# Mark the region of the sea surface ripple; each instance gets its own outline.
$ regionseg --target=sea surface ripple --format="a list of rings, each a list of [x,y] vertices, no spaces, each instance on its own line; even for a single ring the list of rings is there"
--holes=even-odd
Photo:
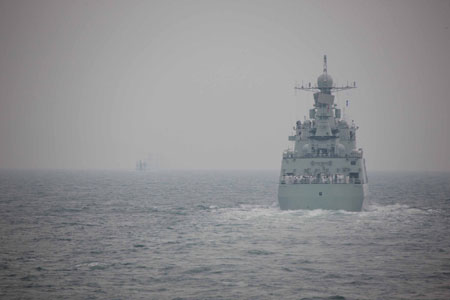
[[[368,204],[363,212],[313,210],[309,211],[280,211],[277,202],[277,171],[171,171],[149,172],[114,171],[26,171],[0,170],[0,299],[450,299],[450,173],[370,173]]]

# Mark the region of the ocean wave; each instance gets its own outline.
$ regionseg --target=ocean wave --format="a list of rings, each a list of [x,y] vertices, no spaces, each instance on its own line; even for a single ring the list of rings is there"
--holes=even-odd
[[[252,250],[248,250],[247,253],[253,255],[270,255],[275,253],[270,251],[258,249],[254,249]]]
[[[338,295],[333,295],[335,296],[323,297],[314,297],[302,298],[299,300],[345,300],[346,298],[342,296]]]
[[[395,203],[397,204],[384,205],[376,204],[372,204],[368,205],[362,213],[369,214],[424,214],[428,214],[439,213],[442,211],[438,209],[427,208],[423,208],[411,206],[405,204],[401,204]]]

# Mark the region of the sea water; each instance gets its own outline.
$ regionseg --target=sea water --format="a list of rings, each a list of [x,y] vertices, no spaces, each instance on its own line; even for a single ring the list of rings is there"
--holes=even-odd
[[[367,209],[362,212],[328,211],[280,211],[277,202],[278,171],[173,171],[147,172],[125,171],[23,171],[0,170],[0,299],[450,299],[450,173],[369,173],[369,192]]]

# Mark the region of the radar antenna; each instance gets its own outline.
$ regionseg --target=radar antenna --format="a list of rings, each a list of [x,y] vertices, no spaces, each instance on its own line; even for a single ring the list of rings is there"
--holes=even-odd
[[[337,92],[345,90],[352,89],[356,88],[356,81],[355,83],[354,81],[352,86],[347,83],[347,85],[343,86],[335,86],[327,87],[326,89],[330,92]],[[303,81],[301,86],[297,84],[295,85],[294,89],[297,90],[309,91],[316,92],[321,90],[321,88],[317,85],[312,86],[310,82],[307,86],[303,86]],[[328,56],[324,55],[323,62],[323,73],[328,76],[327,71],[327,57]]]

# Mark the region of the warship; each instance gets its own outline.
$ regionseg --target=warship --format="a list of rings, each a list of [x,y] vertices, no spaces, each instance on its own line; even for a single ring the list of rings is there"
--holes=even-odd
[[[356,84],[343,86],[334,86],[332,77],[327,72],[327,58],[325,54],[323,66],[323,73],[318,77],[316,86],[312,86],[310,82],[307,86],[296,86],[295,89],[314,92],[314,103],[313,108],[309,110],[309,119],[300,120],[295,123],[293,135],[289,136],[288,140],[294,142],[294,148],[283,151],[278,193],[279,206],[282,210],[297,209],[315,209],[361,211],[363,207],[368,181],[362,148],[356,148],[356,132],[358,128],[353,121],[349,124],[341,114],[341,110],[335,102],[334,92],[356,88]]]

